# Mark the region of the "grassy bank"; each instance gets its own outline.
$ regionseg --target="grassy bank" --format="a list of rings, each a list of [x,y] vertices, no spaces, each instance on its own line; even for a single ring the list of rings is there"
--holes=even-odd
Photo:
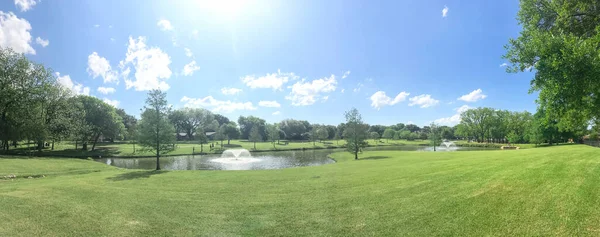
[[[91,161],[74,159],[0,159],[0,236],[71,236],[147,236],[151,235],[176,236],[239,236],[324,235],[347,236],[453,235],[457,236],[482,235],[515,236],[523,235],[598,236],[600,223],[600,159],[600,149],[581,145],[507,151],[425,152],[376,151],[363,153],[360,161],[354,161],[349,153],[336,153],[331,156],[339,163],[315,167],[252,171],[179,171],[161,172],[119,169]],[[7,174],[17,174],[17,179],[1,179]],[[27,176],[41,177],[45,178],[19,178]]]

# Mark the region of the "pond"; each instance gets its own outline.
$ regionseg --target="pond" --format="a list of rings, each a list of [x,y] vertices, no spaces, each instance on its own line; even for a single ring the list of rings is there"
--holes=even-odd
[[[344,149],[321,149],[317,150],[258,152],[253,152],[250,157],[237,159],[231,158],[223,158],[220,154],[202,155],[172,156],[160,158],[161,168],[165,170],[249,170],[278,169],[305,166],[315,166],[333,163],[336,162],[328,157],[329,154],[336,152],[344,151]],[[102,158],[95,161],[118,167],[132,169],[154,169],[156,166],[156,158]],[[420,146],[382,146],[365,148],[364,150],[390,150],[413,151],[428,151],[432,148]],[[472,150],[489,150],[489,148],[460,147],[451,150],[463,151]],[[445,151],[443,149],[438,151]]]

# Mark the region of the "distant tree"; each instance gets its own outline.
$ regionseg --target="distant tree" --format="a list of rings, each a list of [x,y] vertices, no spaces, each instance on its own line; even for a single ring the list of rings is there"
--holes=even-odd
[[[195,140],[201,145],[201,148],[200,153],[203,153],[203,144],[207,144],[208,142],[208,137],[207,137],[205,132],[202,128],[198,128],[196,131],[196,136],[194,136]]]
[[[280,139],[280,135],[278,125],[276,124],[267,124],[266,126],[269,142],[270,140],[273,145],[274,149],[276,148],[276,141]]]
[[[215,134],[213,136],[215,140],[220,141],[220,147],[223,148],[223,146],[224,140],[228,140],[228,138],[226,134],[225,133],[225,126],[226,126],[225,124],[220,127],[220,128],[216,130]]]
[[[214,118],[219,124],[219,126],[222,126],[223,124],[227,124],[231,122],[228,118],[220,114],[214,114]]]
[[[205,109],[199,108],[184,108],[173,111],[169,116],[170,121],[172,122],[178,132],[184,132],[188,138],[188,140],[194,140],[194,135],[199,128],[206,130],[214,129],[215,132],[219,127],[220,125],[215,121],[214,116],[211,112]]]
[[[357,109],[353,108],[345,113],[346,121],[346,125],[344,131],[344,138],[346,139],[348,151],[354,154],[356,160],[358,160],[358,153],[361,149],[361,148],[366,146],[367,133],[368,127],[362,120],[362,117]]]
[[[402,130],[400,131],[399,132],[400,135],[399,135],[401,139],[409,140],[411,139],[411,135],[412,133],[408,130]]]
[[[249,134],[249,141],[253,142],[254,148],[255,151],[256,149],[256,142],[260,142],[263,140],[262,136],[259,131],[259,127],[258,126],[254,126],[251,130]]]
[[[161,154],[168,153],[174,149],[175,135],[175,131],[174,126],[169,122],[168,115],[170,112],[170,108],[167,103],[166,97],[166,93],[162,92],[159,90],[153,90],[148,93],[148,97],[146,100],[146,106],[144,106],[144,110],[141,115],[141,119],[139,125],[139,142],[145,149],[154,151],[156,158],[156,170],[160,170],[160,163],[159,159]]]
[[[371,125],[369,128],[369,133],[374,132],[376,132],[381,136],[384,132],[387,127],[388,126],[380,125]]]
[[[400,138],[400,136],[401,132],[399,131],[394,131],[393,138],[393,140],[399,140]]]
[[[514,144],[519,142],[521,138],[519,135],[512,131],[508,133],[507,137],[508,141]]]
[[[92,140],[92,150],[94,150],[99,138],[102,136],[109,138],[114,138],[124,130],[124,126],[122,122],[122,118],[117,114],[115,108],[99,99],[91,96],[80,95],[75,97],[82,106],[83,110],[85,125],[81,131],[80,137],[83,144],[83,149],[87,150],[88,141]]]
[[[257,117],[251,116],[246,117],[242,116],[240,116],[238,120],[238,123],[240,130],[241,135],[240,136],[241,139],[249,139],[249,136],[251,131],[255,126],[261,136],[261,138],[266,136],[266,131],[265,127],[266,121],[263,119]]]
[[[316,132],[317,132],[317,136],[320,141],[323,142],[323,141],[328,139],[329,137],[329,133],[327,127],[323,126],[322,126],[318,128]]]
[[[379,133],[374,131],[372,132],[370,132],[369,137],[374,140],[375,145],[378,145],[378,142],[377,141],[380,137]]]
[[[409,134],[408,139],[408,140],[412,141],[417,139],[419,138],[419,134],[417,132],[413,132]]]
[[[228,142],[228,146],[230,144],[230,140],[232,139],[236,139],[239,137],[240,133],[240,132],[235,122],[231,122],[223,124],[222,123],[221,128],[223,129],[223,133],[227,138]]]
[[[437,124],[433,123],[431,123],[431,125],[429,127],[429,135],[428,137],[433,147],[434,151],[436,151],[436,146],[439,146],[441,143],[441,138],[439,129]]]
[[[341,138],[340,134],[337,132],[336,132],[333,139],[335,140],[337,145],[339,145],[339,141]]]
[[[309,132],[309,126],[310,124],[306,121],[290,119],[285,119],[279,123],[279,127],[281,131],[285,134],[285,138],[289,140],[298,140],[302,139],[302,134]]]
[[[417,125],[413,124],[409,124],[407,125],[403,128],[411,132],[416,132],[420,131],[420,129]]]
[[[313,146],[316,146],[316,142],[319,138],[318,131],[319,127],[315,126],[313,126],[309,133],[308,133],[310,141],[313,143]]]
[[[386,139],[387,141],[388,143],[390,138],[391,140],[394,137],[395,133],[394,129],[388,128],[384,130],[383,135],[382,137]]]

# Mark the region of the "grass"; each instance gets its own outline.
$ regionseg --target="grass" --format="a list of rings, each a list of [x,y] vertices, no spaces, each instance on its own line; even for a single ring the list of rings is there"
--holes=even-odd
[[[91,145],[88,146],[89,151],[84,151],[80,149],[75,150],[75,144],[70,142],[55,143],[55,149],[46,148],[39,152],[34,149],[33,146],[29,147],[22,145],[15,149],[9,150],[9,154],[21,155],[34,154],[38,156],[53,156],[76,157],[129,157],[154,156],[153,152],[149,151],[144,152],[138,144],[134,152],[133,144],[121,143],[98,143],[95,151],[91,151]],[[242,148],[254,151],[273,151],[303,149],[312,149],[335,148],[345,147],[345,140],[331,140],[320,142],[290,142],[286,144],[281,143],[274,146],[271,142],[257,142],[254,150],[254,143],[243,140],[231,140],[229,145],[226,140],[222,149],[219,142],[214,142],[216,149],[210,150],[208,144],[203,145],[202,153],[221,153],[224,149],[237,148]],[[189,142],[178,142],[174,151],[167,154],[170,155],[180,155],[199,154],[201,150],[200,144]],[[428,141],[385,140],[383,139],[376,143],[372,138],[368,140],[370,146],[414,145],[423,145],[428,144]]]
[[[547,235],[570,236],[597,236],[600,232],[600,149],[581,145],[571,145],[507,151],[421,152],[375,151],[361,154],[361,160],[354,161],[349,153],[336,153],[331,156],[339,163],[315,167],[305,167],[275,170],[239,171],[177,171],[161,172],[118,169],[88,160],[40,158],[30,159],[0,159],[0,229],[0,236],[151,236],[279,236],[283,235],[368,236],[446,235],[463,236],[532,236]],[[8,180],[1,177],[8,174],[17,174],[18,178]],[[45,178],[20,178],[29,175]]]

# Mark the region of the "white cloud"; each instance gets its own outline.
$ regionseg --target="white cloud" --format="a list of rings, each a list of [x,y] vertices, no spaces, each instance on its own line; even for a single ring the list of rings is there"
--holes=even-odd
[[[341,89],[341,93],[344,93],[345,91],[345,89]]]
[[[242,82],[247,86],[254,89],[257,88],[271,88],[274,90],[282,90],[282,86],[289,81],[294,80],[299,78],[293,73],[282,73],[279,69],[276,73],[271,74],[267,73],[267,75],[259,77],[252,75],[248,75],[241,78]]]
[[[509,65],[507,63],[503,63],[498,67],[505,67]]]
[[[125,78],[126,88],[128,89],[134,87],[136,91],[142,91],[155,89],[168,90],[170,87],[165,81],[171,77],[172,73],[169,67],[171,60],[168,54],[167,54],[157,47],[147,47],[145,42],[147,38],[143,37],[139,37],[136,39],[129,37],[128,50],[126,54],[126,58],[120,62],[120,66],[123,71],[121,73]],[[135,69],[135,81],[129,80],[127,76],[131,70],[128,65],[132,65]]]
[[[280,115],[281,114],[280,111],[275,111],[277,112],[273,112],[272,115]]]
[[[304,79],[302,81],[298,82],[291,86],[292,90],[290,94],[285,98],[292,101],[292,105],[297,106],[302,106],[311,105],[315,103],[318,99],[323,98],[323,94],[335,91],[337,83],[337,81],[334,74],[329,77],[314,80],[310,82],[306,82]]]
[[[447,17],[448,11],[449,13],[449,8],[446,6],[445,5],[442,11],[442,17]]]
[[[357,93],[355,92],[360,92],[361,88],[365,86],[361,83],[358,83],[356,88],[353,89],[353,92]]]
[[[113,26],[111,25],[109,25],[109,28],[113,28]]]
[[[35,54],[36,52],[30,44],[32,37],[30,33],[32,28],[29,22],[22,18],[18,18],[15,14],[11,12],[7,13],[0,11],[0,47],[7,48],[12,48],[15,52],[19,53],[28,54]]]
[[[423,94],[421,95],[415,96],[409,99],[410,103],[409,102],[409,106],[419,105],[421,109],[422,108],[427,108],[438,104],[440,100],[436,100],[429,95],[427,94]]]
[[[191,98],[184,96],[180,101],[185,103],[184,107],[195,107],[212,108],[212,112],[217,112],[230,113],[237,110],[256,110],[257,108],[253,106],[252,102],[233,102],[229,100],[223,101],[217,100],[211,96],[209,96],[202,98]]]
[[[185,52],[185,55],[188,57],[192,57],[193,55],[192,51],[188,48],[184,48]]]
[[[226,88],[222,88],[221,91],[224,95],[235,95],[240,93],[241,91],[242,93],[242,89],[234,88],[230,88],[224,87]]]
[[[103,101],[108,104],[111,105],[116,108],[120,103],[119,101],[115,100],[111,100],[107,98],[104,98]]]
[[[97,28],[101,26],[99,24],[95,24],[94,27]]]
[[[17,7],[18,8],[19,8],[21,12],[25,12],[32,9],[37,3],[35,0],[15,0],[14,2]]]
[[[55,72],[55,74],[57,78],[57,83],[64,87],[65,88],[71,90],[72,93],[76,95],[81,95],[79,94],[85,95],[89,95],[90,91],[90,87],[86,87],[79,83],[75,82],[71,79],[69,75],[60,76],[60,72]]]
[[[112,43],[113,41],[114,43],[115,39],[111,37],[110,39]]]
[[[97,90],[99,93],[107,95],[105,94],[111,94],[116,92],[115,88],[107,87],[98,87]]]
[[[396,95],[396,97],[392,99],[391,97],[387,96],[385,92],[383,91],[376,91],[370,98],[371,102],[372,100],[371,106],[375,108],[379,109],[385,106],[390,106],[406,100],[406,98],[411,94],[406,92],[401,92]]]
[[[157,22],[157,26],[163,31],[169,31],[173,30],[173,28],[170,22],[171,21],[165,20],[167,19],[162,19]]]
[[[460,123],[461,117],[461,113],[470,109],[473,109],[467,105],[464,105],[460,107],[455,109],[455,110],[457,113],[450,117],[443,118],[437,119],[434,122],[439,125],[442,125],[453,126],[459,123]]]
[[[199,34],[198,30],[194,29],[196,30],[193,30],[191,33],[191,37],[195,39],[199,38],[198,37],[198,32]]]
[[[350,75],[348,74],[352,73],[349,71],[347,71],[343,74],[342,79],[344,79]]]
[[[45,47],[49,45],[49,40],[45,40],[39,37],[36,38],[36,43],[42,46],[43,47]]]
[[[264,107],[271,107],[278,108],[282,106],[276,101],[259,101],[259,106]]]
[[[119,80],[116,72],[112,70],[109,62],[106,58],[98,56],[97,52],[94,52],[88,56],[88,65],[87,70],[88,74],[92,76],[94,79],[99,76],[103,78],[103,83],[109,83],[114,82],[118,84]]]
[[[196,65],[196,61],[194,60],[189,63],[185,65],[182,71],[182,74],[185,76],[189,76],[193,75],[194,72],[200,69],[200,67]]]
[[[462,96],[457,99],[460,100],[467,102],[475,102],[479,100],[485,99],[488,96],[484,94],[483,93],[481,89],[477,89],[467,94]]]

